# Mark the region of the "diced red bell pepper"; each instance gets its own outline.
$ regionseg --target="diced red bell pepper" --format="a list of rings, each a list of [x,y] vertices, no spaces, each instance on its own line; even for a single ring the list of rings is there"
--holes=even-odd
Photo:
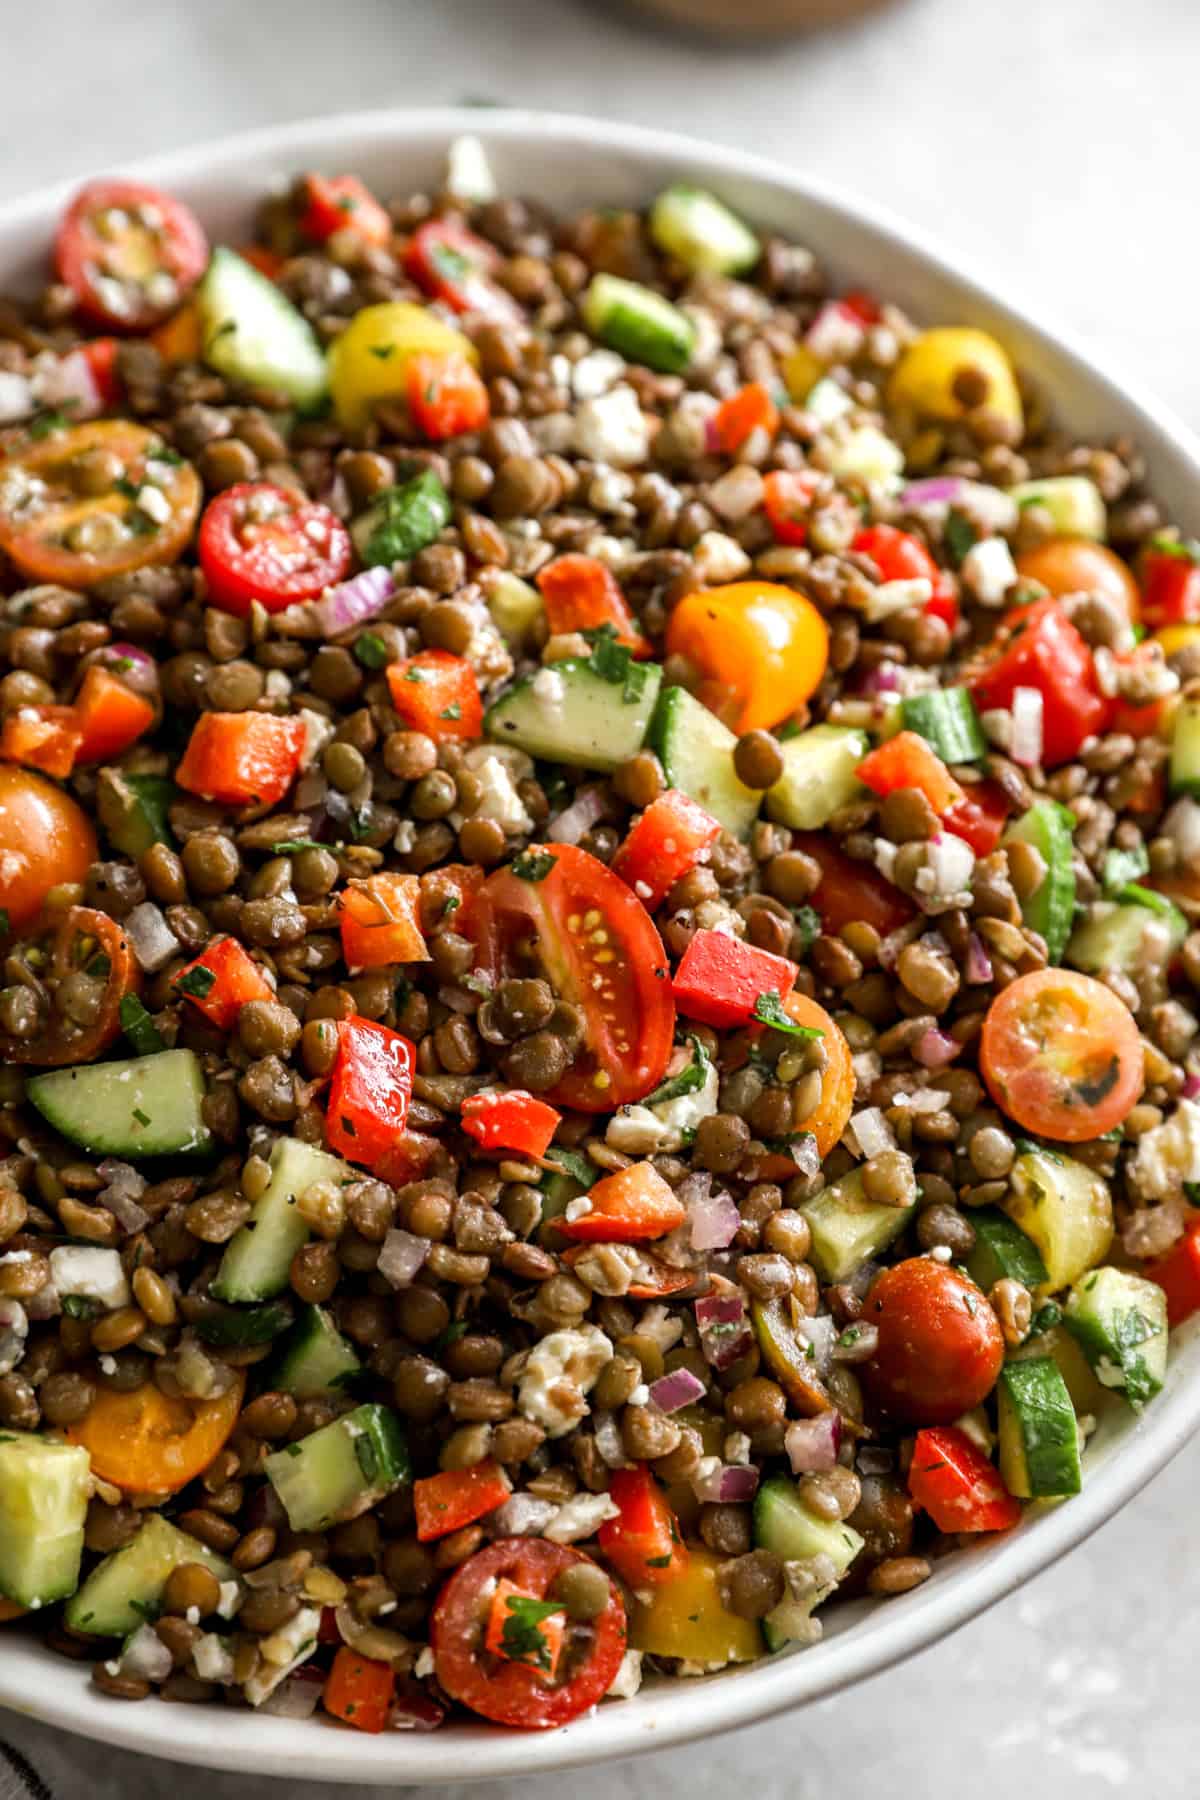
[[[272,805],[282,798],[298,775],[306,734],[302,719],[250,711],[241,713],[201,713],[175,775],[177,785],[207,800],[234,807],[253,804]]]
[[[908,1480],[909,1490],[913,1500],[927,1512],[938,1530],[948,1533],[1008,1530],[1022,1518],[1021,1502],[1010,1494],[995,1466],[959,1427],[948,1426],[924,1429],[917,1434]]]
[[[961,799],[953,803],[942,816],[942,821],[947,830],[965,840],[979,857],[987,856],[995,850],[1006,826],[1009,814],[1008,803],[999,784],[985,780],[964,789]]]
[[[508,1477],[500,1466],[489,1458],[465,1468],[444,1471],[436,1475],[416,1480],[413,1484],[413,1500],[418,1540],[428,1542],[457,1531],[493,1511],[508,1498],[512,1490]]]
[[[359,1730],[374,1734],[385,1730],[394,1693],[395,1677],[391,1664],[364,1657],[347,1645],[343,1645],[337,1652],[323,1689],[322,1704],[327,1712]]]
[[[353,1014],[339,1024],[339,1040],[331,1075],[326,1121],[326,1137],[330,1150],[374,1170],[404,1132],[412,1092],[415,1051],[410,1041],[398,1032]]]
[[[77,759],[84,763],[101,762],[120,755],[154,725],[155,709],[146,698],[135,692],[115,675],[100,666],[92,665],[87,671],[74,703],[82,738]]]
[[[276,282],[288,259],[281,253],[259,243],[240,246],[238,254],[269,280]],[[202,343],[202,334],[199,327],[198,311],[195,317],[196,334],[199,346],[194,356],[189,356],[183,360],[198,360]],[[162,327],[159,331],[165,331],[169,327]]]
[[[865,326],[869,327],[879,322],[882,316],[880,305],[870,293],[864,290],[850,290],[841,297],[840,305],[852,313]]]
[[[644,1465],[614,1470],[609,1479],[609,1494],[620,1515],[602,1522],[597,1538],[602,1555],[634,1590],[669,1583],[683,1575],[688,1566],[688,1552],[664,1492]]]
[[[694,934],[675,973],[673,988],[677,1008],[686,1016],[721,1029],[734,1029],[749,1023],[761,994],[773,992],[784,1000],[794,987],[798,968],[792,961],[722,932],[701,929]]]
[[[429,354],[413,355],[408,362],[406,372],[409,415],[414,425],[430,440],[440,441],[480,430],[487,424],[490,414],[488,391],[479,373],[464,356]]]
[[[821,879],[810,897],[811,906],[819,914],[825,931],[835,936],[844,925],[854,920],[861,920],[886,936],[908,922],[914,911],[912,903],[868,863],[848,856],[822,832],[798,833],[793,839],[793,847],[811,857],[821,868]]]
[[[768,473],[764,479],[764,510],[778,543],[802,547],[807,541],[808,521],[813,499],[821,480],[820,475],[803,471],[778,470]]]
[[[610,865],[650,911],[656,910],[675,883],[695,866],[704,850],[720,836],[721,825],[700,805],[681,792],[671,789],[652,802],[630,829]]]
[[[392,237],[392,225],[388,213],[358,178],[350,175],[329,178],[318,174],[309,174],[305,179],[305,206],[300,219],[300,230],[315,242],[323,242],[339,231],[349,231],[366,243],[381,246],[386,245]]]
[[[103,337],[87,340],[70,351],[64,361],[78,356],[86,366],[94,394],[92,407],[76,408],[72,417],[77,421],[81,418],[93,416],[114,406],[120,397],[121,385],[117,372],[118,340],[114,337]]]
[[[554,1679],[564,1642],[566,1626],[566,1612],[507,1579],[502,1577],[495,1585],[484,1643],[485,1649],[499,1658],[528,1666],[537,1678],[550,1682]],[[513,1631],[514,1622],[518,1623],[520,1631]]]
[[[387,676],[393,707],[404,724],[438,741],[456,738],[478,738],[482,731],[482,707],[476,675],[467,659],[443,650],[430,649],[388,667]]]
[[[39,770],[58,779],[65,779],[73,770],[83,737],[75,708],[55,705],[23,706],[6,717],[0,735],[0,761],[8,761]]]
[[[1091,650],[1055,599],[1045,598],[1007,614],[985,661],[966,682],[979,711],[1010,710],[1017,687],[1036,687],[1043,695],[1043,766],[1052,768],[1075,757],[1086,738],[1103,730],[1109,703],[1099,691]]]
[[[544,600],[548,627],[553,636],[598,629],[609,624],[615,629],[617,642],[626,646],[636,657],[648,657],[653,650],[649,640],[642,634],[612,571],[596,558],[578,552],[554,558],[537,573],[536,582]]]
[[[1139,705],[1118,696],[1111,699],[1109,714],[1104,726],[1106,732],[1123,734],[1138,738],[1163,735],[1177,696],[1170,694]],[[1114,660],[1119,667],[1132,668],[1149,663],[1160,663],[1162,659],[1160,646],[1152,642],[1143,642],[1124,652],[1115,653]]]
[[[250,1001],[274,1001],[275,993],[264,973],[237,940],[227,936],[213,942],[175,977],[174,986],[219,1030],[228,1033],[234,1029],[242,1007]]]
[[[686,1210],[664,1178],[646,1161],[628,1166],[602,1178],[588,1192],[589,1211],[575,1218],[557,1220],[558,1227],[567,1237],[584,1242],[613,1242],[630,1243],[658,1238],[673,1230],[685,1220]]]
[[[1189,543],[1160,538],[1151,542],[1140,559],[1141,597],[1141,614],[1147,628],[1153,632],[1173,624],[1200,622],[1200,547]]]
[[[880,798],[900,789],[916,789],[922,793],[939,819],[955,804],[963,798],[963,790],[925,740],[915,732],[904,730],[867,755],[856,769],[857,778]]]
[[[1165,1256],[1144,1269],[1145,1276],[1159,1285],[1166,1292],[1169,1325],[1173,1328],[1200,1310],[1200,1218],[1195,1218],[1188,1224],[1181,1238]]]
[[[348,884],[339,899],[339,914],[343,959],[351,971],[396,964],[429,960],[429,952],[419,925],[420,881],[416,875],[380,872]]]
[[[536,1159],[544,1155],[561,1120],[561,1114],[553,1107],[523,1090],[478,1093],[465,1099],[461,1108],[462,1129],[485,1149],[514,1151]]]
[[[497,323],[519,323],[524,316],[517,302],[493,278],[500,259],[494,247],[454,219],[434,219],[417,228],[404,254],[405,272],[428,294],[460,313],[477,313]]]
[[[757,429],[773,437],[779,428],[779,411],[768,388],[762,382],[750,382],[722,402],[708,424],[706,433],[709,450],[729,454],[735,453]]]

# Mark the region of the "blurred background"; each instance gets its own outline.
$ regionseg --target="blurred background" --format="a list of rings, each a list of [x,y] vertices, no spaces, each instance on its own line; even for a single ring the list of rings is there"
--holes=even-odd
[[[21,12],[6,0],[6,85],[0,112],[0,202],[56,179],[121,171],[137,157],[264,123],[352,109],[473,101],[589,113],[672,129],[757,151],[896,210],[1004,291],[1059,322],[1200,424],[1200,359],[1195,355],[1194,297],[1200,252],[1190,201],[1200,145],[1198,0],[891,0],[442,0],[204,0],[191,8],[115,0],[84,15],[76,0],[41,0]],[[1194,1670],[1200,1657],[1200,1570],[1192,1543],[1200,1445],[1194,1445],[1113,1523],[1059,1567],[942,1646],[842,1697],[731,1739],[569,1777],[573,1800],[745,1791],[804,1800],[850,1791],[933,1800],[1008,1800],[1018,1786],[1036,1800],[1095,1800],[1138,1792],[1163,1800],[1190,1795]],[[271,1800],[261,1780],[186,1772],[90,1746],[5,1717],[1,1732],[31,1757],[62,1799],[86,1791],[91,1800]],[[829,8],[859,16],[832,29],[752,44],[743,26]],[[652,6],[716,16],[727,34],[714,39],[651,21]],[[478,1786],[481,1800],[538,1800],[550,1782]],[[293,1800],[315,1800],[319,1790],[290,1785]]]

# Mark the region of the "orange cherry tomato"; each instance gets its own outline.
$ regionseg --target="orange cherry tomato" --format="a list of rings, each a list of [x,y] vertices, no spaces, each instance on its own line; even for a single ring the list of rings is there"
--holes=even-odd
[[[26,577],[80,589],[141,567],[174,562],[190,540],[201,503],[201,481],[191,464],[176,460],[156,433],[127,419],[86,423],[48,436],[0,460],[0,548]],[[83,456],[96,463],[101,451],[110,458],[112,480],[102,492],[81,494],[73,479]],[[149,488],[157,497],[143,508],[139,496]],[[147,481],[147,465],[156,479]]]
[[[36,917],[49,890],[56,885],[82,883],[98,854],[95,832],[85,813],[71,797],[37,773],[0,763],[0,904],[14,929],[26,925]]]
[[[1055,597],[1084,592],[1095,592],[1117,601],[1126,611],[1131,622],[1136,623],[1140,617],[1140,597],[1138,585],[1131,570],[1113,551],[1089,538],[1065,536],[1050,539],[1018,556],[1016,567],[1022,576],[1038,581]]]
[[[69,1441],[82,1445],[90,1452],[92,1472],[126,1491],[174,1493],[206,1468],[229,1438],[240,1411],[246,1376],[239,1371],[230,1389],[213,1400],[195,1401],[167,1396],[151,1382],[129,1392],[99,1388],[86,1416],[65,1430]]]
[[[887,1412],[914,1424],[948,1424],[982,1402],[992,1390],[1004,1361],[1004,1338],[994,1311],[978,1286],[954,1269],[924,1257],[911,1257],[883,1271],[868,1292],[862,1317],[878,1330],[877,1348],[861,1371],[870,1394]]]
[[[1060,968],[1047,968],[1017,978],[994,999],[983,1024],[980,1046],[980,1066],[993,1100],[1010,1118],[1030,1132],[1065,1142],[1092,1141],[1121,1124],[1138,1100],[1144,1085],[1142,1044],[1135,1020],[1108,987],[1090,976]]]
[[[822,616],[807,599],[790,589],[752,579],[687,595],[670,614],[666,636],[666,651],[691,663],[698,673],[697,697],[737,733],[774,727],[804,704],[821,681],[828,659],[828,629]]]
[[[61,914],[49,916],[37,929],[37,935],[51,934],[33,947],[42,957],[38,972],[50,1005],[45,1021],[34,1037],[15,1038],[0,1034],[0,1060],[46,1068],[93,1062],[116,1037],[120,1028],[119,1012],[122,999],[140,986],[140,970],[122,927],[106,913],[74,905]],[[82,971],[104,984],[86,1024],[78,1024],[59,1004],[59,989]]]
[[[784,1010],[796,1024],[816,1028],[823,1032],[822,1044],[827,1060],[822,1076],[821,1100],[814,1112],[804,1121],[803,1129],[812,1132],[816,1139],[818,1153],[823,1160],[840,1140],[851,1112],[856,1090],[856,1081],[850,1047],[842,1031],[831,1017],[818,1003],[794,991],[783,1002]]]

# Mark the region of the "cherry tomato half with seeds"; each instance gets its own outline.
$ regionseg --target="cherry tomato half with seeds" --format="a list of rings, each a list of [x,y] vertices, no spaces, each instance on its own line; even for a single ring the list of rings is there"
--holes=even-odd
[[[480,941],[483,964],[505,975],[532,973],[531,951],[561,999],[583,1013],[585,1036],[571,1066],[545,1097],[555,1104],[587,1112],[606,1112],[640,1099],[662,1079],[672,1050],[675,1012],[667,960],[659,934],[644,906],[620,878],[590,854],[576,847],[557,843],[531,846],[509,866],[489,877],[481,897]]]
[[[121,1000],[139,986],[139,970],[131,946],[121,927],[108,914],[78,906],[69,908],[55,924],[50,942],[12,945],[8,954],[35,970],[48,1009],[36,1033],[29,1037],[0,1035],[0,1060],[24,1065],[57,1067],[94,1061],[119,1034]],[[38,953],[36,962],[27,953],[32,949]]]
[[[143,333],[172,313],[206,268],[209,246],[198,220],[187,206],[160,190],[132,182],[100,181],[88,184],[75,196],[60,224],[55,246],[57,274],[75,295],[81,313],[112,330]]]
[[[549,1729],[580,1716],[604,1696],[615,1677],[626,1647],[626,1611],[613,1583],[605,1609],[594,1619],[569,1621],[552,1680],[531,1665],[489,1653],[485,1642],[493,1595],[500,1580],[507,1579],[524,1595],[544,1600],[567,1569],[593,1562],[581,1551],[541,1539],[508,1537],[474,1554],[454,1572],[440,1592],[430,1619],[430,1638],[439,1684],[452,1699],[496,1723],[532,1729]]]
[[[78,589],[148,565],[170,563],[181,554],[192,534],[203,494],[195,468],[177,458],[154,432],[127,419],[84,423],[30,444],[0,461],[0,548],[25,576]]]
[[[324,588],[341,580],[350,567],[354,552],[348,530],[329,508],[270,482],[237,483],[210,502],[201,521],[197,551],[208,585],[209,602],[230,613],[244,617],[255,600],[269,613],[277,613],[298,602],[316,598]]]
[[[1003,989],[989,1007],[980,1039],[980,1066],[993,1100],[1008,1116],[1027,1131],[1065,1142],[1092,1141],[1122,1123],[1139,1099],[1144,1083],[1142,1044],[1137,1024],[1122,1002],[1101,981],[1065,968],[1047,968],[1022,976]]]
[[[952,1268],[925,1257],[912,1257],[883,1271],[868,1292],[861,1318],[876,1327],[878,1338],[876,1350],[861,1372],[869,1393],[888,1413],[913,1424],[948,1424],[982,1402],[995,1385],[1004,1359],[1004,1337],[991,1305],[975,1284]]]

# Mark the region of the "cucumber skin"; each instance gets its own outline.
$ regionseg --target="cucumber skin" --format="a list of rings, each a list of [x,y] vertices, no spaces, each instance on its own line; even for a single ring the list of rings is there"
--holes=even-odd
[[[134,1159],[206,1151],[213,1142],[200,1114],[205,1088],[198,1058],[188,1049],[173,1049],[142,1057],[55,1070],[27,1079],[26,1096],[60,1134],[86,1151]],[[180,1114],[174,1130],[163,1129],[162,1116],[177,1108],[181,1099],[193,1110]],[[118,1103],[125,1100],[129,1125],[122,1125]],[[134,1117],[135,1110],[144,1113],[149,1122],[143,1127]],[[87,1122],[81,1126],[79,1112],[84,1111]]]
[[[1073,854],[1072,830],[1057,802],[1039,801],[1006,831],[1003,842],[1024,841],[1040,851],[1047,865],[1046,878],[1022,908],[1024,923],[1045,938],[1049,964],[1059,964],[1073,928],[1076,885],[1071,859]]]
[[[1003,1445],[1006,1427],[1014,1433],[1014,1446],[1020,1453],[1019,1478],[1010,1480],[1001,1449],[1001,1471],[1011,1491],[1020,1498],[1057,1498],[1079,1493],[1082,1483],[1075,1412],[1058,1366],[1049,1356],[1007,1363],[1000,1373],[1000,1387],[1012,1417],[1002,1426],[1001,1439]]]
[[[971,696],[964,687],[950,687],[930,693],[905,697],[901,702],[901,718],[903,726],[914,731],[926,740],[937,755],[948,764],[971,763],[982,759],[988,748]]]
[[[192,1328],[204,1342],[220,1347],[244,1347],[269,1342],[289,1329],[293,1321],[292,1309],[286,1301],[279,1300],[250,1305],[235,1313],[224,1309],[205,1314],[192,1321]]]
[[[267,1374],[269,1384],[301,1398],[348,1388],[362,1371],[362,1364],[324,1309],[314,1304],[308,1308],[279,1347]],[[326,1379],[324,1371],[328,1369],[335,1371]]]
[[[203,359],[215,371],[236,383],[273,386],[286,393],[298,408],[315,411],[326,395],[328,382],[324,353],[307,320],[266,277],[229,248],[217,246],[195,293],[204,327]],[[277,349],[259,342],[264,322],[273,315],[278,334],[288,339],[282,364],[276,360]],[[250,298],[252,310],[245,305],[245,296]]]
[[[209,1290],[214,1299],[237,1304],[267,1300],[286,1289],[291,1259],[309,1238],[309,1228],[295,1206],[295,1194],[320,1179],[343,1181],[353,1178],[351,1169],[338,1158],[293,1139],[279,1139],[271,1153],[272,1180],[247,1221],[230,1240]]]
[[[660,757],[669,785],[676,787],[707,809],[735,838],[746,839],[761,807],[762,792],[746,788],[737,778],[733,765],[734,734],[682,687],[670,687],[661,692],[647,731],[646,744]],[[722,791],[716,794],[702,782],[686,779],[680,768],[686,758],[686,737],[698,738],[701,727],[711,742],[705,746],[707,760],[711,760]],[[717,759],[728,756],[728,769],[718,765]],[[677,744],[681,735],[685,741],[682,754]]]
[[[70,1629],[102,1637],[123,1636],[145,1621],[147,1609],[156,1609],[172,1569],[186,1562],[199,1562],[222,1582],[234,1579],[233,1567],[203,1543],[180,1530],[160,1514],[151,1513],[132,1542],[109,1554],[91,1573],[68,1603],[63,1616]]]
[[[583,322],[591,334],[629,360],[665,374],[680,373],[687,367],[695,347],[696,331],[687,316],[658,293],[635,282],[603,273],[594,277],[582,303]]]
[[[1121,1393],[1136,1412],[1162,1389],[1165,1377],[1168,1352],[1168,1325],[1165,1293],[1155,1283],[1106,1265],[1079,1279],[1070,1290],[1063,1322],[1105,1385]],[[1120,1384],[1104,1380],[1104,1366],[1120,1370],[1124,1378]]]
[[[287,1514],[293,1531],[320,1530],[355,1517],[412,1477],[406,1436],[399,1417],[384,1406],[366,1403],[337,1420],[267,1456],[263,1467]]]
[[[1016,1279],[1032,1291],[1048,1281],[1048,1273],[1037,1246],[1019,1226],[996,1208],[983,1208],[973,1213],[972,1220],[976,1233],[976,1245],[966,1260],[966,1267],[973,1280],[986,1293],[996,1280],[1004,1278]]]

